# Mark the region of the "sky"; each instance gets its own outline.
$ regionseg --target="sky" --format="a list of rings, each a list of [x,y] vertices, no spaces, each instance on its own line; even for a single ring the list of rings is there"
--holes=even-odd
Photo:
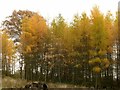
[[[59,15],[57,14],[62,14],[62,15],[65,19],[68,22],[72,21],[74,15],[78,13],[80,16],[82,12],[86,12],[89,16],[90,15],[90,11],[95,5],[99,6],[100,10],[105,14],[109,9],[115,16],[115,13],[118,9],[118,3],[120,0],[0,0],[0,23],[6,19],[4,18],[12,14],[13,10],[28,10],[37,12],[45,18],[46,20],[50,21],[55,17]]]

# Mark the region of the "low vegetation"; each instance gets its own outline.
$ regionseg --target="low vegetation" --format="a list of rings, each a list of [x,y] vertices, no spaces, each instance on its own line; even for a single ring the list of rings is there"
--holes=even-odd
[[[27,83],[31,83],[26,81],[26,80],[19,79],[15,79],[10,77],[4,77],[2,80],[2,88],[19,88],[24,87]],[[47,83],[48,87],[51,88],[77,88],[81,86],[72,85],[72,84],[58,83]]]
[[[27,81],[26,80],[18,79],[14,79],[10,77],[6,77],[2,79],[2,87],[5,88],[17,88],[24,87],[27,83]]]

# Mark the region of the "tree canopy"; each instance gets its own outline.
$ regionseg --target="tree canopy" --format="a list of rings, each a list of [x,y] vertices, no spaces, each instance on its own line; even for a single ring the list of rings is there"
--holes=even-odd
[[[98,9],[100,8],[96,6],[91,9],[91,15],[89,16],[84,12],[80,15],[76,14],[73,18],[73,21],[69,24],[65,21],[64,17],[60,14],[54,18],[50,25],[48,27],[46,20],[42,16],[35,12],[21,10],[17,11],[13,11],[12,15],[8,19],[4,21],[3,25],[4,29],[2,31],[2,60],[3,75],[13,75],[11,67],[16,65],[10,63],[15,60],[16,53],[20,53],[19,60],[19,69],[20,77],[29,80],[52,82],[68,83],[77,84],[85,86],[105,87],[104,86],[108,87],[112,86],[119,87],[120,77],[119,72],[120,74],[120,65],[119,61],[120,59],[119,55],[120,51],[119,50],[120,44],[118,32],[118,20],[117,13],[115,18],[113,18],[112,14],[109,10],[105,15]],[[15,42],[19,42],[18,46]]]

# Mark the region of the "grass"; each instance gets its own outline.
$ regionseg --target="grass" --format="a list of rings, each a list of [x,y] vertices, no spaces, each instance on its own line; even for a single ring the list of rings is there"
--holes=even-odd
[[[17,88],[24,87],[27,83],[27,81],[26,80],[18,79],[14,79],[10,77],[6,77],[2,79],[2,88]]]
[[[59,83],[47,83],[48,87],[53,88],[79,88],[80,86],[75,85],[71,84]]]
[[[6,77],[2,79],[2,88],[19,88],[23,87],[28,83],[30,83],[25,80],[19,79],[14,79],[10,77]],[[45,83],[47,84],[49,88],[78,88],[81,86],[72,85],[72,84],[58,83]]]

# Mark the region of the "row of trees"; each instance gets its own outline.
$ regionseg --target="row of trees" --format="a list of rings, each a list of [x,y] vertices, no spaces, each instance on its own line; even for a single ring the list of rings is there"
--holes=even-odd
[[[101,12],[97,6],[91,10],[91,15],[89,16],[84,12],[80,17],[78,14],[74,16],[73,20],[70,24],[66,23],[64,19],[60,13],[58,17],[54,18],[51,24],[47,26],[45,19],[37,13],[29,11],[14,11],[12,15],[5,21],[3,23],[3,28],[2,32],[3,36],[2,41],[2,66],[3,76],[7,76],[14,75],[16,70],[15,65],[16,60],[19,61],[19,66],[20,78],[28,80],[37,80],[49,82],[49,81],[53,82],[70,83],[82,85],[87,86],[112,86],[115,84],[117,87],[120,82],[120,50],[119,52],[120,45],[118,29],[118,12],[115,18],[113,18],[111,13],[109,12],[105,15]]]

